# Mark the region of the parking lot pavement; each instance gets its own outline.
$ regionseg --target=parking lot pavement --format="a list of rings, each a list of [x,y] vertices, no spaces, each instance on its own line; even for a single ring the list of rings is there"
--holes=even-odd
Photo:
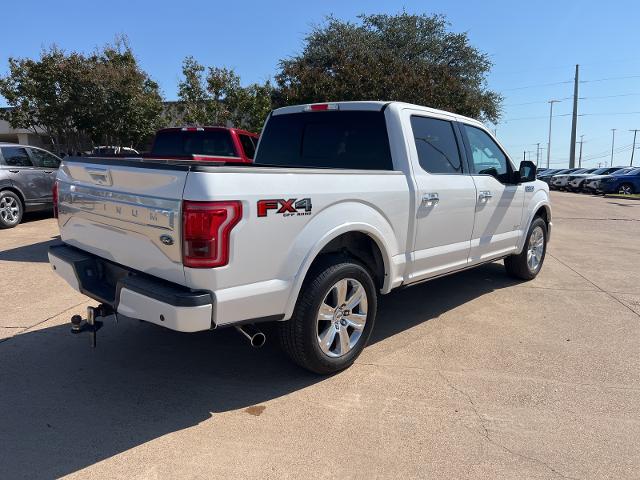
[[[373,340],[353,368],[328,378],[311,375],[290,364],[270,341],[263,350],[251,350],[233,330],[184,335],[135,321],[106,325],[99,333],[98,348],[91,350],[88,338],[69,335],[68,320],[89,304],[54,275],[46,262],[46,250],[57,234],[54,220],[40,217],[0,234],[0,460],[2,478],[205,478],[590,478],[640,478],[640,202],[553,192],[554,225],[549,252],[541,275],[529,284],[511,281],[499,262],[384,296]]]

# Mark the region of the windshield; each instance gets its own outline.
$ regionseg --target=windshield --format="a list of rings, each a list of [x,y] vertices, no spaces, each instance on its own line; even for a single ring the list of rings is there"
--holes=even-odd
[[[599,168],[601,169],[594,170],[592,173],[596,175],[598,175],[606,173],[610,169],[606,168]]]
[[[636,175],[640,174],[640,168],[636,168],[636,169],[631,170],[624,174],[629,175]]]

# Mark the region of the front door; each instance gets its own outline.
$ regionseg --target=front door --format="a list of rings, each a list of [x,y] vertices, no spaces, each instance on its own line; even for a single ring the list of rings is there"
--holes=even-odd
[[[46,181],[46,202],[52,202],[52,191],[55,181],[61,160],[53,154],[41,149],[33,147],[28,148],[34,166],[40,170],[44,174]]]
[[[480,263],[491,259],[505,256],[515,252],[523,227],[524,185],[513,184],[514,169],[506,154],[484,129],[466,124],[461,124],[466,141],[469,161],[477,191],[476,210],[469,260],[470,264]]]
[[[465,170],[465,165],[461,154],[463,146],[452,119],[445,116],[432,117],[418,111],[411,111],[407,120],[413,133],[413,137],[409,143],[409,148],[416,185],[416,217],[414,245],[408,278],[408,282],[413,282],[447,273],[465,267],[468,261],[476,200],[476,189],[473,179]]]

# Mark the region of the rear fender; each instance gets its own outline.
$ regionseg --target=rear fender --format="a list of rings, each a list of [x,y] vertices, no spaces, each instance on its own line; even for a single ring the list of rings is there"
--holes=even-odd
[[[383,260],[385,273],[384,282],[381,292],[386,293],[396,286],[400,268],[393,260],[394,255],[398,255],[399,251],[396,236],[390,223],[380,212],[370,205],[354,202],[343,202],[329,207],[324,210],[305,226],[294,242],[287,262],[295,271],[285,272],[293,275],[292,289],[286,306],[285,319],[290,318],[292,314],[303,282],[311,265],[323,248],[328,245],[331,241],[344,234],[352,232],[364,233],[374,240],[380,251]],[[350,218],[357,218],[362,220],[355,222],[346,221]]]

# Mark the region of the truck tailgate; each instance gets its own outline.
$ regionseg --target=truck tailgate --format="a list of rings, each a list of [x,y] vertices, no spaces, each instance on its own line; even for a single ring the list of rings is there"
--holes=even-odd
[[[181,205],[183,190],[189,170],[188,166],[105,159],[84,159],[80,157],[64,160],[58,173],[59,223],[62,240],[68,244],[115,262],[179,284],[185,284],[181,250]]]

